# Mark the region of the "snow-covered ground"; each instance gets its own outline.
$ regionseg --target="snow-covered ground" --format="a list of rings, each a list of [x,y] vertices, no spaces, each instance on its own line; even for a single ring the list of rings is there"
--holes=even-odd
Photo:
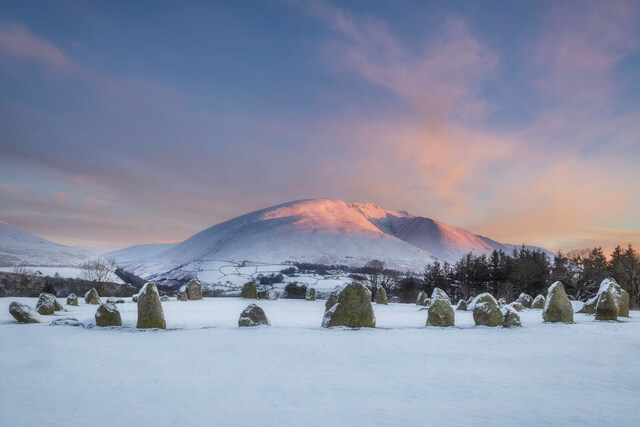
[[[621,322],[596,322],[593,317],[576,313],[575,324],[543,324],[539,309],[521,312],[523,328],[511,329],[475,327],[470,312],[456,312],[456,328],[424,328],[427,312],[409,304],[375,305],[377,329],[320,329],[325,301],[308,302],[303,300],[258,301],[271,321],[272,327],[237,328],[237,318],[250,301],[234,298],[212,298],[199,301],[180,302],[173,300],[163,303],[168,331],[136,331],[136,303],[119,304],[124,326],[120,328],[79,327],[16,324],[10,316],[7,305],[16,298],[0,298],[0,426],[53,425],[216,425],[313,426],[338,425],[593,425],[637,426],[640,422],[640,362],[640,312]],[[96,307],[82,303],[47,319],[71,316],[91,326]],[[17,298],[33,307],[36,299]]]

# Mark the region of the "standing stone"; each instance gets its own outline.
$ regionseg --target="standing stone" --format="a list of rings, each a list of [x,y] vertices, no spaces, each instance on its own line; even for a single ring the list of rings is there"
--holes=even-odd
[[[621,289],[622,296],[621,299],[619,311],[619,316],[624,317],[630,317],[629,314],[629,294],[623,289]]]
[[[268,298],[268,290],[258,290],[257,293],[257,299],[260,300],[267,300]]]
[[[101,303],[98,292],[95,288],[91,288],[85,295],[85,302],[89,304],[97,305]]]
[[[455,313],[450,303],[449,298],[445,292],[439,288],[435,288],[432,294],[431,300],[431,304],[428,310],[427,326],[450,327],[454,326],[455,322]]]
[[[67,298],[67,305],[76,306],[78,306],[78,297],[73,293],[71,293]]]
[[[270,323],[263,309],[255,304],[250,304],[241,314],[238,323],[239,327],[248,327],[264,325],[270,326]]]
[[[188,301],[188,295],[186,289],[187,288],[186,285],[182,285],[184,286],[181,286],[178,292],[177,299],[180,301]]]
[[[583,306],[583,308],[578,312],[580,313],[591,314],[595,314],[596,304],[597,306],[598,295],[595,296],[587,300]]]
[[[357,282],[353,282],[344,287],[339,294],[336,302],[325,314],[323,319],[322,326],[326,328],[337,326],[345,326],[353,328],[368,327],[375,327],[375,318],[371,300],[371,292],[361,284]]]
[[[533,298],[529,295],[525,293],[521,293],[516,301],[521,303],[524,308],[531,308],[531,305],[533,301]]]
[[[542,315],[545,322],[560,322],[569,323],[573,322],[573,309],[571,303],[566,294],[563,284],[559,281],[557,281],[549,287]]]
[[[508,305],[501,309],[501,310],[503,316],[502,327],[521,327],[521,322],[519,314],[512,306]]]
[[[338,299],[338,297],[343,288],[342,286],[336,286],[332,292],[330,294],[325,304],[325,312],[327,311],[337,303]]]
[[[386,290],[382,287],[378,287],[376,295],[376,302],[377,304],[388,305],[388,302]]]
[[[466,311],[467,309],[467,304],[465,300],[461,299],[460,299],[457,304],[456,309],[458,311]]]
[[[257,299],[257,290],[256,286],[254,282],[249,282],[244,285],[242,290],[241,292],[241,296],[242,298],[253,299]]]
[[[506,305],[507,303],[505,299],[506,298],[500,298],[498,301],[499,306],[502,307]]]
[[[545,303],[546,301],[544,296],[540,294],[535,297],[531,305],[532,310],[533,309],[544,309]]]
[[[476,297],[473,302],[473,317],[476,325],[481,325],[493,327],[502,325],[503,319],[502,313],[498,304],[498,303],[492,295],[488,293],[483,293]]]
[[[138,302],[139,294],[134,294],[132,297],[132,302],[138,303],[136,302]]]
[[[102,327],[115,326],[122,326],[121,317],[116,305],[113,303],[108,302],[100,305],[97,310],[95,314],[95,318],[96,326]]]
[[[619,312],[619,299],[614,290],[612,289],[608,289],[600,294],[596,305],[595,318],[597,320],[617,320]]]
[[[420,291],[420,292],[417,297],[416,304],[417,305],[425,306],[426,301],[428,298],[428,294],[424,291]]]
[[[518,312],[522,311],[523,310],[523,306],[520,302],[516,301],[513,302],[508,305]]]
[[[36,310],[39,314],[44,315],[50,315],[54,314],[55,310],[55,305],[56,301],[55,296],[49,293],[42,292],[39,296],[36,306]]]
[[[19,303],[14,301],[10,304],[9,309],[10,314],[20,323],[40,323],[41,319],[37,312],[30,307],[24,304]]]
[[[169,296],[167,295],[162,295],[164,296],[160,296],[162,297],[160,298],[162,302],[169,301]]]
[[[192,280],[187,284],[186,289],[186,293],[189,300],[198,300],[203,299],[202,288],[201,282],[198,280]]]
[[[155,328],[166,329],[166,323],[164,317],[162,306],[157,288],[154,282],[150,282],[145,284],[139,293],[138,304],[138,315],[137,328],[145,329],[148,328]]]
[[[316,289],[314,288],[309,287],[306,292],[305,299],[308,301],[315,301],[316,299]]]

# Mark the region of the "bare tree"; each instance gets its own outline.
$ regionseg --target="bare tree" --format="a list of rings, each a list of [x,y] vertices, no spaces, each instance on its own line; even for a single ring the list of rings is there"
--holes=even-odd
[[[106,258],[98,257],[87,261],[81,265],[83,279],[93,282],[93,284],[99,294],[102,294],[104,283],[113,282],[115,278],[114,273],[114,265],[108,260]]]
[[[31,284],[36,276],[36,272],[28,267],[23,263],[21,262],[14,265],[13,272],[14,276],[13,278],[15,287],[18,289],[19,296],[28,296],[28,290]]]

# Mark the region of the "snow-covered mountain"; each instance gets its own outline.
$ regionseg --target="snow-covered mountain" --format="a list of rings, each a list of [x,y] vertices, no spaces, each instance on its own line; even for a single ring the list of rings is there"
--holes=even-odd
[[[415,217],[406,212],[388,211],[374,204],[355,203],[350,205],[338,199],[313,199],[292,202],[253,212],[216,225],[166,249],[156,245],[142,245],[104,254],[119,265],[143,277],[151,277],[188,265],[193,266],[202,261],[221,260],[240,262],[245,261],[265,263],[304,262],[361,266],[371,259],[383,260],[388,267],[403,270],[421,271],[427,263],[437,260],[454,262],[467,253],[490,253],[494,248],[510,252],[513,247],[428,218]]]
[[[36,236],[4,222],[0,221],[0,267],[10,267],[18,263],[23,263],[30,266],[76,266],[95,256],[89,252],[79,248],[61,245]]]

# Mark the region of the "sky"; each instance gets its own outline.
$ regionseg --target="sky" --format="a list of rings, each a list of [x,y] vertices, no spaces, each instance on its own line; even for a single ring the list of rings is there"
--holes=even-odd
[[[553,250],[640,244],[640,1],[345,1],[276,0],[231,2],[115,1],[105,2],[65,1],[20,2],[1,0],[0,5],[0,220],[51,240],[101,251],[142,243],[180,241],[205,228],[247,212],[294,200],[332,196],[350,202],[372,202],[391,210],[405,210],[508,243],[538,245]]]

